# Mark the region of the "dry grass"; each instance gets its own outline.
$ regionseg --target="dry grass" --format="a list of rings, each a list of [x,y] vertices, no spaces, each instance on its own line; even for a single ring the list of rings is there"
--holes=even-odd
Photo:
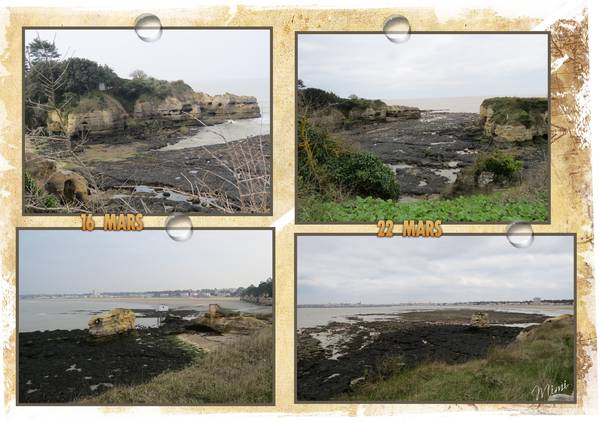
[[[273,331],[271,326],[241,340],[225,349],[200,355],[191,366],[180,370],[161,374],[145,384],[116,387],[98,396],[86,399],[79,402],[86,404],[144,404],[161,405],[240,404],[270,404],[273,400],[273,368],[274,364],[273,347]]]

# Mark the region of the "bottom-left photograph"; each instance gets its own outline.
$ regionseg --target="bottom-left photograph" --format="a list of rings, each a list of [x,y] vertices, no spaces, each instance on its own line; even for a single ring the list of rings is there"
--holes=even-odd
[[[219,229],[194,230],[186,241],[176,241],[163,230],[146,229],[140,232],[85,231],[70,229],[18,229],[17,320],[17,340],[18,404],[119,405],[272,405],[274,401],[274,270],[274,231],[270,229]]]

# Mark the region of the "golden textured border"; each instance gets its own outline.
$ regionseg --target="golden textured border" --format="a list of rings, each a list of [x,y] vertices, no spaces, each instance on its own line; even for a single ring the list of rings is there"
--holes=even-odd
[[[426,412],[487,410],[526,413],[582,413],[596,406],[595,398],[591,396],[596,380],[594,356],[596,344],[592,265],[593,239],[591,197],[591,163],[588,98],[588,47],[587,12],[583,10],[580,18],[565,17],[547,25],[539,19],[528,17],[509,18],[501,16],[491,9],[473,9],[441,22],[432,9],[423,8],[350,10],[302,9],[287,8],[265,9],[238,6],[237,8],[217,7],[159,11],[158,15],[165,26],[273,26],[273,157],[274,205],[272,217],[191,217],[195,227],[276,226],[276,407],[191,407],[161,408],[163,412],[175,413],[258,412],[353,415],[390,415],[406,412]],[[386,18],[393,14],[405,15],[415,31],[525,31],[539,29],[551,31],[551,107],[552,117],[551,140],[551,225],[534,225],[535,233],[577,233],[577,404],[494,404],[472,405],[424,404],[294,404],[294,233],[311,232],[334,233],[375,233],[376,225],[294,225],[294,102],[295,88],[294,49],[295,31],[380,31]],[[0,249],[2,256],[2,308],[4,324],[4,409],[7,414],[15,411],[15,227],[80,227],[80,217],[21,216],[21,30],[22,26],[132,26],[137,16],[146,10],[109,12],[75,11],[64,9],[35,9],[15,8],[0,16],[4,31],[4,51],[0,53],[0,125],[2,141],[0,145],[0,194],[4,207],[0,227]],[[504,233],[504,225],[452,225],[444,227],[446,233]],[[146,227],[164,227],[164,217],[145,217]],[[130,406],[99,408],[104,413],[140,410]]]

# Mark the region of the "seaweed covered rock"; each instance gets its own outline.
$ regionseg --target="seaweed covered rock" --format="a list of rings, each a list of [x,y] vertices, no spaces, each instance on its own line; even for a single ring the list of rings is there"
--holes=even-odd
[[[485,136],[499,142],[517,142],[530,141],[537,138],[547,137],[548,133],[548,102],[546,98],[495,97],[484,100],[480,107],[481,124],[483,128]]]
[[[88,330],[91,335],[97,337],[109,336],[129,331],[135,328],[135,321],[136,317],[134,312],[128,309],[120,308],[115,308],[110,311],[95,316],[90,319],[88,323]]]

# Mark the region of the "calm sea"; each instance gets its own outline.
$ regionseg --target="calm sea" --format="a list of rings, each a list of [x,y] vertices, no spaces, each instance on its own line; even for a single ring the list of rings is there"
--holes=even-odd
[[[464,96],[460,97],[423,98],[401,99],[388,99],[383,101],[389,105],[401,105],[417,107],[422,110],[431,110],[452,112],[461,113],[475,113],[479,114],[481,104],[486,98],[490,98],[490,96]],[[544,97],[547,95],[543,94],[544,95],[533,95],[533,97]]]
[[[148,303],[150,300],[142,299],[137,303],[135,298],[125,301],[120,300],[116,301],[91,299],[19,299],[18,318],[19,332],[25,332],[41,330],[70,329],[86,329],[89,319],[95,314],[115,308],[144,309],[155,310],[158,303]],[[207,311],[209,303],[216,303],[225,308],[248,313],[261,313],[270,312],[271,308],[231,299],[221,301],[217,298],[205,298],[191,299],[186,303],[177,303],[166,298],[163,303],[174,309],[194,310],[201,314]],[[136,325],[152,327],[157,325],[156,318],[145,318],[137,317]]]
[[[232,120],[228,122],[207,127],[200,127],[193,135],[183,139],[174,144],[161,148],[162,151],[176,150],[216,144],[224,143],[223,137],[229,142],[244,139],[250,137],[270,134],[270,114],[269,103],[259,104],[261,111],[261,117],[250,119]]]
[[[349,322],[356,317],[366,321],[391,319],[395,318],[395,314],[406,312],[417,311],[455,309],[492,310],[512,312],[533,313],[537,313],[551,317],[566,314],[573,314],[573,308],[570,306],[556,305],[544,305],[540,306],[532,305],[503,305],[505,306],[469,305],[428,306],[420,305],[391,305],[393,306],[338,307],[324,308],[326,307],[304,308],[297,308],[297,328],[299,329],[326,325],[331,322]]]

